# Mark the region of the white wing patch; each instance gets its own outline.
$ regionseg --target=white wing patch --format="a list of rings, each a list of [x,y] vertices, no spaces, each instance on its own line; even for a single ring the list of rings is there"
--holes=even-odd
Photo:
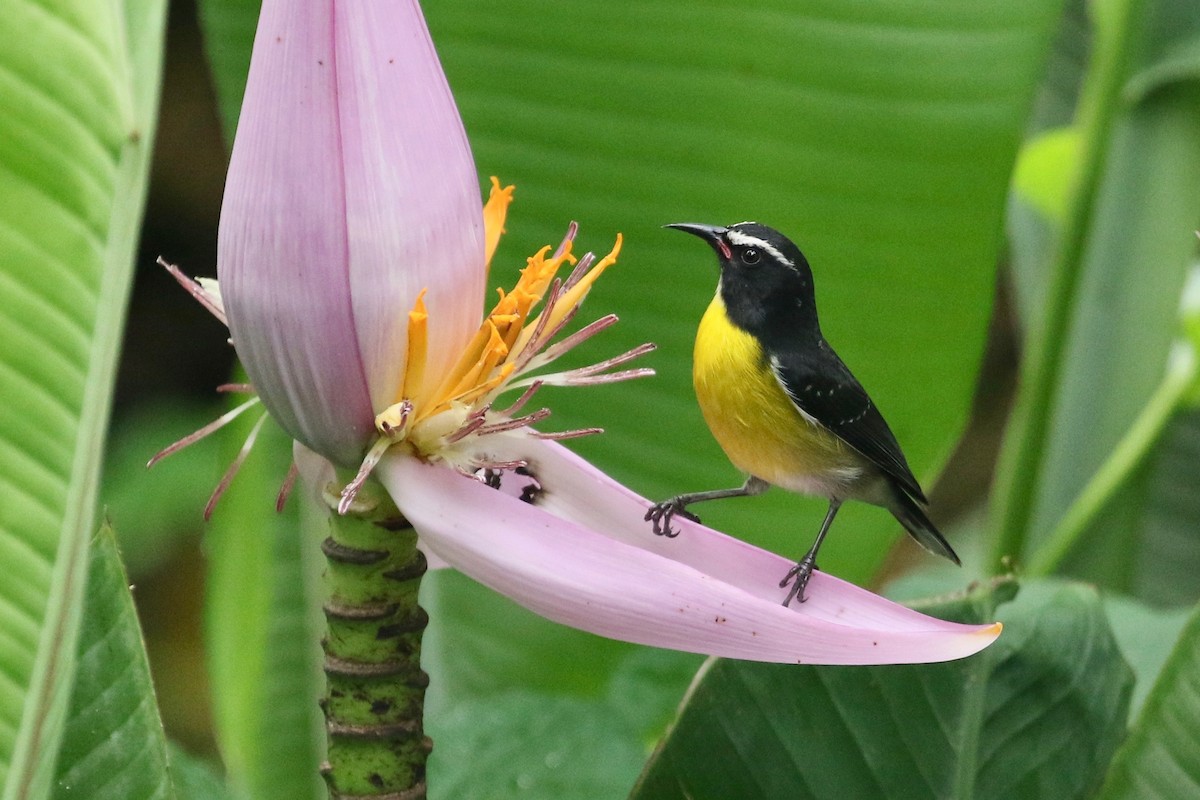
[[[826,467],[821,473],[808,475],[794,475],[777,484],[783,487],[803,493],[829,497],[838,496],[846,496],[844,490],[862,477],[864,471],[861,466],[850,462]],[[791,400],[791,395],[782,376],[780,363],[776,357],[770,357],[769,364],[773,375],[786,396]],[[808,424],[829,432],[829,429],[792,399],[792,405]],[[848,449],[853,451],[853,447],[847,444]],[[811,384],[805,389],[812,390]],[[833,436],[838,436],[830,431]]]
[[[793,269],[795,265],[792,260],[787,258],[773,245],[760,238],[749,235],[735,229],[728,229],[725,236],[731,245],[751,247],[757,248],[772,255],[775,259]]]
[[[781,365],[777,358],[772,356],[769,360],[771,370],[774,377],[786,396],[790,399],[792,398],[781,372]],[[792,399],[792,404],[805,421],[814,426],[824,428],[822,424]]]

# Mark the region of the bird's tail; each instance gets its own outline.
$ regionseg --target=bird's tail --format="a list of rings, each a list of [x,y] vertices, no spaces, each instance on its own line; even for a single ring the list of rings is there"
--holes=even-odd
[[[932,553],[945,557],[957,564],[961,563],[959,558],[944,537],[929,519],[919,504],[898,487],[892,486],[893,501],[888,508],[908,532],[921,546]]]

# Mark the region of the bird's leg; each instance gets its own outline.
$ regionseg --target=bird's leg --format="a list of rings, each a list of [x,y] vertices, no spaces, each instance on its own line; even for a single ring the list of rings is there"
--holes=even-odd
[[[827,513],[814,543],[804,557],[791,568],[779,584],[781,588],[787,586],[789,582],[793,582],[792,587],[783,603],[787,607],[793,599],[798,599],[801,603],[805,602],[804,591],[815,567],[815,563],[818,551],[840,507],[842,501],[838,499],[831,499]]]
[[[759,494],[769,488],[769,483],[751,475],[741,487],[727,489],[681,494],[654,505],[645,513],[644,520],[652,522],[653,533],[673,539],[679,532],[671,528],[670,523],[673,517],[681,516],[694,522],[700,521],[696,515],[686,510],[687,506],[698,502],[733,497],[751,496]]]

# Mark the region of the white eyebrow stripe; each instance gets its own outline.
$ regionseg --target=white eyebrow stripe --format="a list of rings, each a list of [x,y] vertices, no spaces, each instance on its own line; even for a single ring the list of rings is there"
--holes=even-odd
[[[757,237],[751,236],[735,229],[729,229],[725,235],[731,245],[754,247],[762,250],[770,254],[779,261],[794,269],[795,265],[792,260],[787,258],[775,247],[769,243]]]

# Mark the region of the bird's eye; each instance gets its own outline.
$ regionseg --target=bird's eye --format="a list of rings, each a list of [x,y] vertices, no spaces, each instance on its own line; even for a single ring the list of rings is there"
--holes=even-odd
[[[747,265],[753,265],[758,263],[761,258],[760,252],[754,248],[746,248],[741,255],[741,261]]]

